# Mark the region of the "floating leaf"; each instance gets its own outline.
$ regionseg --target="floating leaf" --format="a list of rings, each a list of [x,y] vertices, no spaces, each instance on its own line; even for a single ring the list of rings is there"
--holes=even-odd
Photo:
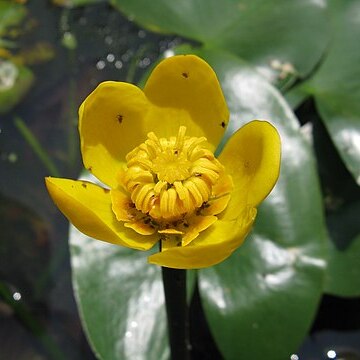
[[[155,0],[151,1],[143,0],[110,0],[112,4],[143,26],[154,31],[177,34],[200,42],[208,47],[225,49],[250,61],[273,80],[277,80],[281,83],[287,82],[289,77],[308,74],[320,59],[328,42],[328,25],[326,13],[326,2],[322,0],[304,0],[300,1],[278,0],[269,1],[265,0],[222,1],[212,0],[183,0],[179,1]]]
[[[148,264],[147,259],[149,252],[143,252],[105,243],[88,237],[71,226],[70,232],[71,258],[75,294],[81,317],[82,322],[92,347],[94,351],[100,359],[125,360],[125,359],[168,360],[169,354],[163,286],[160,266]],[[195,284],[195,271],[188,271],[187,283],[188,299],[192,296]],[[89,175],[84,175],[83,179],[94,181]]]
[[[260,208],[254,231],[251,236],[228,260],[217,266],[199,271],[199,284],[205,312],[217,345],[226,359],[259,359],[263,357],[276,360],[288,358],[292,352],[296,351],[309,329],[321,297],[325,264],[325,247],[326,233],[321,202],[321,196],[312,152],[302,135],[296,119],[280,94],[248,65],[234,56],[214,51],[199,50],[195,52],[206,60],[215,70],[220,80],[231,114],[228,136],[241,125],[253,119],[268,119],[278,128],[282,141],[282,163],[280,179],[271,195]],[[180,52],[194,52],[192,48],[182,48]]]
[[[147,264],[147,258],[149,254],[122,247],[101,242],[88,237],[72,227],[70,233],[71,255],[72,270],[74,275],[73,282],[82,322],[93,350],[100,359],[144,359],[155,360],[168,359],[169,354],[163,290],[160,267]]]
[[[360,23],[359,19],[360,9],[360,2],[356,0],[330,0],[333,27],[332,30],[333,37],[329,51],[320,69],[311,80],[301,87],[315,97],[316,105],[327,129],[345,164],[360,186],[360,88],[359,84],[360,72],[360,48],[358,44],[360,36]]]

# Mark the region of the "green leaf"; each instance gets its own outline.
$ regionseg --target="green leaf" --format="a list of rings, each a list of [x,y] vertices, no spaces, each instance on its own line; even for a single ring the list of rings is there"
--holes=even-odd
[[[316,104],[321,117],[327,129],[345,164],[354,177],[358,184],[360,184],[360,90],[359,82],[360,74],[360,48],[358,44],[360,36],[360,26],[359,22],[360,4],[359,0],[331,0],[332,28],[333,39],[328,54],[319,70],[304,88],[315,97]]]
[[[200,42],[208,47],[225,49],[250,61],[273,80],[278,80],[282,84],[289,76],[296,75],[304,76],[309,73],[320,59],[328,42],[328,25],[326,13],[326,2],[322,0],[304,0],[300,1],[288,0],[244,0],[240,2],[232,0],[223,1],[213,0],[182,0],[178,1],[156,0],[110,0],[113,5],[146,28],[154,31],[177,34]]]
[[[11,1],[0,1],[0,36],[6,35],[9,28],[20,24],[20,23],[25,17],[27,13],[26,7],[22,5],[10,2]]]
[[[101,359],[123,360],[128,359],[144,359],[155,360],[168,359],[169,355],[166,320],[163,290],[160,267],[148,264],[147,259],[148,253],[133,250],[101,242],[88,237],[72,227],[70,229],[71,261],[75,294],[83,325],[95,354]]]
[[[282,141],[282,162],[280,179],[272,193],[260,208],[254,231],[242,247],[235,252],[228,260],[217,266],[199,271],[199,284],[205,312],[217,345],[226,359],[288,359],[291,353],[296,351],[309,329],[322,293],[325,262],[325,244],[326,234],[319,186],[314,164],[314,158],[309,145],[304,139],[294,115],[282,97],[274,88],[242,61],[231,55],[213,51],[200,50],[195,52],[206,60],[215,70],[221,83],[231,114],[230,126],[227,133],[227,137],[243,124],[253,119],[267,119],[275,125],[280,133]],[[182,48],[180,52],[194,52],[190,48]]]
[[[8,112],[16,105],[22,100],[31,87],[34,81],[34,76],[31,70],[24,66],[18,66],[11,62],[7,60],[3,61],[0,58],[0,114]]]
[[[347,297],[360,296],[360,225],[358,218],[360,211],[360,202],[348,206],[329,216],[328,221],[329,230],[332,241],[330,243],[328,266],[326,275],[325,291],[333,295]]]
[[[71,263],[73,275],[73,285],[82,323],[93,350],[100,359],[123,360],[141,359],[152,360],[168,360],[170,351],[168,345],[167,328],[161,268],[147,263],[147,257],[156,249],[149,252],[142,252],[102,242],[89,237],[81,233],[71,225],[69,237],[71,253]],[[187,271],[187,293],[189,303],[194,291],[196,278],[196,271]],[[88,181],[98,182],[94,177],[84,173],[81,178]]]

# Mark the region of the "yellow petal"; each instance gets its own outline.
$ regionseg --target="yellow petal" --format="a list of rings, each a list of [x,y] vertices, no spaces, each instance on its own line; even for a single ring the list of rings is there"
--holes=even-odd
[[[158,233],[162,234],[173,235],[180,235],[184,233],[185,232],[176,229],[170,228],[168,229],[159,230]]]
[[[206,215],[216,215],[222,212],[227,206],[231,197],[229,194],[228,195],[224,195],[210,200],[207,202],[207,206],[203,209],[201,210],[201,214],[205,216]]]
[[[143,126],[146,113],[149,111],[150,105],[143,92],[135,86],[127,83],[109,81],[101,83],[84,101],[79,110],[79,128],[81,143],[81,148],[83,160],[85,167],[104,183],[113,188],[117,188],[117,175],[123,164],[127,153],[140,144],[146,139],[147,131]]]
[[[208,139],[211,149],[215,150],[223,134],[228,121],[229,113],[219,83],[214,72],[206,62],[195,56],[190,55],[186,56],[182,55],[163,60],[155,69],[146,84],[144,92],[135,86],[127,83],[107,81],[100,84],[85,100],[79,108],[79,129],[81,141],[81,150],[85,167],[104,183],[113,188],[117,187],[118,173],[124,164],[126,154],[145,141],[148,133],[152,131],[160,138],[173,136],[177,134],[180,125],[185,125],[187,129],[187,135],[200,137],[205,135]]]
[[[111,192],[110,193],[112,205],[112,210],[114,213],[118,221],[124,221],[124,222],[132,220],[134,218],[134,214],[135,210],[132,202],[130,196],[125,194],[122,191],[113,189],[109,191]]]
[[[138,220],[132,222],[128,222],[124,223],[124,225],[125,227],[133,229],[138,234],[146,236],[151,235],[156,233],[156,229],[149,224],[139,219],[140,220]]]
[[[243,211],[240,218],[230,221],[224,221],[218,220],[208,229],[201,233],[192,243],[187,246],[172,247],[150,256],[147,260],[151,263],[166,267],[182,269],[197,269],[212,266],[224,260],[236,249],[242,244],[252,225],[255,219],[256,213],[256,209],[252,208],[243,209]]]
[[[175,133],[181,124],[187,126],[187,135],[200,137],[205,135],[212,146],[212,151],[216,148],[222,137],[228,121],[229,115],[228,109],[216,75],[210,66],[204,61],[198,57],[193,55],[178,55],[163,60],[152,72],[145,86],[144,91],[149,101],[159,108],[169,108],[186,112],[190,115],[191,120],[187,122],[185,117],[182,119],[187,123],[180,123],[173,119],[172,124],[169,128],[160,121],[154,122],[153,127],[153,131],[159,136],[167,137]]]
[[[111,200],[110,191],[89,182],[47,177],[46,180],[46,186],[53,200],[58,207],[69,220],[76,227],[85,234],[91,237],[111,243],[128,247],[140,250],[149,250],[158,240],[157,235],[145,236],[137,234],[134,230],[124,227],[123,222],[117,221],[111,207],[112,205]]]
[[[194,215],[194,216],[188,219],[188,226],[189,224],[188,230],[182,238],[182,245],[185,246],[189,244],[191,242],[196,238],[197,238],[200,233],[209,227],[218,220],[216,216],[206,216]]]
[[[237,217],[239,212],[246,206],[256,207],[270,192],[278,179],[280,166],[281,148],[280,138],[276,129],[269,122],[255,120],[245,125],[232,135],[219,157],[219,161],[225,166],[225,170],[227,174],[231,175],[234,186],[229,203],[224,213],[221,214],[222,219],[231,219]]]

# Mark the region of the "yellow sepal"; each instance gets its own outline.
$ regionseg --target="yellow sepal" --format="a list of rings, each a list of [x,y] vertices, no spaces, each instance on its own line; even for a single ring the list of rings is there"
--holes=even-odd
[[[125,161],[126,154],[136,146],[143,142],[147,134],[144,128],[145,115],[149,110],[150,104],[141,90],[135,86],[127,83],[109,81],[102,83],[88,96],[80,107],[79,112],[79,128],[81,144],[81,149],[84,166],[101,181],[112,188],[117,188],[117,176]]]
[[[151,103],[160,108],[170,108],[186,112],[190,117],[191,121],[184,123],[173,122],[174,126],[169,123],[165,127],[162,120],[154,123],[154,132],[158,135],[166,137],[171,136],[182,125],[187,126],[187,135],[199,137],[205,136],[211,145],[213,152],[218,145],[228,124],[229,112],[219,82],[213,69],[202,59],[194,55],[179,55],[165,59],[158,64],[152,72],[144,88],[144,92]]]
[[[200,233],[198,237],[187,246],[175,246],[167,248],[161,252],[152,255],[147,259],[150,263],[171,268],[186,269],[196,269],[208,267],[219,263],[227,258],[235,250],[241,245],[251,228],[256,216],[256,208],[248,208],[244,209],[240,217],[231,221],[226,221],[218,220],[206,230]]]
[[[269,122],[256,120],[248,123],[231,136],[224,148],[219,157],[219,161],[224,165],[226,173],[231,176],[234,186],[229,203],[221,218],[225,220],[233,219],[239,216],[239,212],[246,206],[255,207],[269,194],[278,179],[280,167],[281,149],[280,137],[276,129]]]
[[[110,191],[94,184],[86,181],[47,177],[45,180],[47,188],[54,202],[61,211],[75,227],[88,236],[114,244],[140,250],[149,250],[158,240],[157,236],[153,235],[143,236],[137,233],[133,230],[125,227],[123,222],[117,221],[115,215],[112,210]]]

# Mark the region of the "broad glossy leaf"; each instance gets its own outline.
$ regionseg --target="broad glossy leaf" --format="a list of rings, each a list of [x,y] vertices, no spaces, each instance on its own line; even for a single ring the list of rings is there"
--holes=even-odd
[[[75,228],[71,227],[70,235],[71,253],[71,260],[75,293],[83,325],[95,354],[101,359],[123,360],[128,359],[151,359],[155,360],[168,358],[166,317],[164,306],[164,299],[160,268],[146,263],[148,254],[141,252],[97,241],[82,234]]]
[[[360,296],[360,225],[359,221],[360,203],[355,203],[328,217],[328,225],[331,238],[329,253],[328,268],[326,274],[325,291],[336,296]]]
[[[211,329],[218,346],[226,359],[286,359],[297,349],[308,331],[314,316],[322,291],[325,264],[324,257],[324,242],[326,238],[320,192],[311,149],[302,136],[296,118],[282,97],[274,88],[242,61],[233,56],[213,51],[198,51],[197,53],[210,63],[218,75],[231,112],[230,126],[227,135],[234,131],[241,125],[253,119],[268,119],[278,128],[282,141],[282,163],[280,179],[272,193],[260,208],[254,231],[242,247],[237,250],[228,260],[217,266],[199,271],[199,285],[205,311]],[[191,52],[191,49],[182,48],[181,52]]]
[[[323,53],[328,41],[326,9],[327,5],[325,0],[269,0],[220,1],[216,0],[181,0],[177,1],[157,0],[110,0],[112,4],[143,26],[151,30],[168,33],[174,33],[200,42],[209,47],[215,47],[228,50],[256,64],[260,69],[270,77],[281,82],[289,75],[294,74],[303,76],[311,71]]]
[[[360,49],[358,45],[360,36],[360,2],[356,0],[330,0],[333,27],[332,30],[333,37],[328,54],[318,72],[303,88],[315,97],[317,108],[345,164],[354,177],[358,184],[360,184],[360,88],[359,84],[360,74]]]
[[[161,272],[161,268],[147,262],[147,258],[151,253],[138,251],[106,243],[90,238],[71,226],[70,231],[71,261],[73,276],[73,285],[82,323],[92,348],[100,359],[123,360],[157,360],[168,359],[169,353],[163,287]],[[187,271],[187,291],[189,301],[193,293],[195,285],[195,271]],[[86,174],[80,178],[90,181],[97,182],[95,178]]]

